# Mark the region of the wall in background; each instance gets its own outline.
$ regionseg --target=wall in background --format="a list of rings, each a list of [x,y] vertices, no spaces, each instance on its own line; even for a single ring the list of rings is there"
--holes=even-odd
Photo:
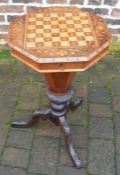
[[[32,9],[38,7],[51,6],[55,5],[54,6],[74,5],[77,6],[81,8],[84,8],[90,11],[92,11],[101,16],[106,20],[112,33],[114,40],[120,41],[120,0],[0,0],[0,45],[2,45],[6,44],[7,35],[8,33],[8,29],[9,23],[14,17],[19,16],[24,14],[28,11]]]

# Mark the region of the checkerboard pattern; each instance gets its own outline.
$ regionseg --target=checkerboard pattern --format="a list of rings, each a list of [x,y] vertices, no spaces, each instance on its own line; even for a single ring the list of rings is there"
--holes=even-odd
[[[26,26],[24,45],[26,49],[36,49],[55,47],[59,48],[64,47],[69,47],[67,48],[74,47],[78,47],[76,46],[82,47],[86,47],[90,45],[95,45],[96,42],[93,31],[92,26],[89,19],[89,14],[86,12],[82,11],[73,13],[71,12],[65,12],[61,13],[57,12],[49,13],[41,13],[41,11],[37,11],[36,13],[28,13],[26,17]]]

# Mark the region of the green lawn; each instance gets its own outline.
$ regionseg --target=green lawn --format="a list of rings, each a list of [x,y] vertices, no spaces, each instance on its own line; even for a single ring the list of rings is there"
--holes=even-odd
[[[13,59],[14,58],[10,55],[10,51],[8,50],[1,50],[0,53],[0,60],[4,60],[8,61],[6,60],[12,61]]]

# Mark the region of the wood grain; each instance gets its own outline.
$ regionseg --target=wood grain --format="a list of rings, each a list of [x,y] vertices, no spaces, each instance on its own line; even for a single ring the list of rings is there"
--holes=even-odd
[[[32,68],[39,72],[47,72],[45,73],[54,72],[66,72],[73,71],[71,72],[83,71],[87,69],[94,64],[110,51],[108,49],[111,38],[109,31],[105,22],[101,17],[94,14],[78,8],[70,6],[71,7],[51,7],[41,8],[32,11],[23,16],[17,18],[11,22],[10,27],[8,39],[8,44],[12,49],[12,53],[15,57],[23,62]]]

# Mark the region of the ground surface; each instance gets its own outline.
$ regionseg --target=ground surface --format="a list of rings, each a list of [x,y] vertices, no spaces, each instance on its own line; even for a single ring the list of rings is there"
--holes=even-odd
[[[84,103],[79,109],[74,112],[68,112],[68,121],[71,126],[72,134],[76,149],[81,157],[82,161],[82,168],[79,170],[74,168],[67,154],[64,142],[62,135],[57,127],[48,121],[41,121],[34,127],[27,129],[13,129],[9,126],[12,120],[29,116],[35,109],[47,107],[47,101],[43,93],[43,80],[42,75],[38,74],[20,63],[12,59],[5,59],[11,56],[6,52],[2,52],[0,55],[0,175],[120,175],[120,54],[110,55],[105,58],[86,72],[77,74],[74,84],[76,88],[76,94],[84,98]]]

